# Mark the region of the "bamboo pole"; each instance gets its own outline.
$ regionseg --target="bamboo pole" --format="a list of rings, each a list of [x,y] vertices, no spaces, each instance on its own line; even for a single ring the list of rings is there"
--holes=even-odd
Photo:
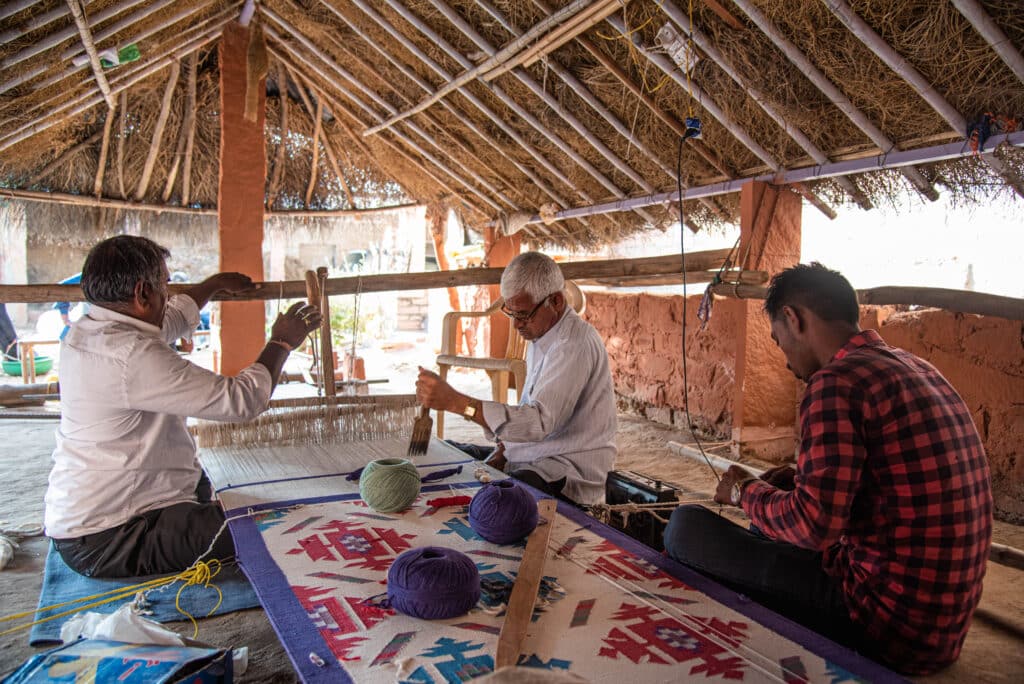
[[[114,121],[119,114],[118,110],[116,109],[109,109],[105,118],[100,151],[98,159],[93,191],[94,196],[98,198],[102,196],[103,184],[109,149],[110,136]]]
[[[578,119],[566,110],[539,84],[522,68],[513,71],[516,78],[571,125],[577,132],[613,166],[641,187],[650,186],[641,178],[588,130]],[[572,147],[542,124],[533,115],[526,112],[511,98],[504,96],[503,101],[517,113],[525,118],[540,132],[615,197],[623,198],[627,195],[606,176]],[[453,12],[441,0],[431,0],[431,4],[452,21],[487,55],[497,55],[488,40],[474,30]],[[384,0],[388,5],[420,30],[425,31],[424,24],[396,0]],[[636,213],[654,226],[657,222],[647,211],[640,209]]]
[[[959,132],[966,131],[966,120],[954,106],[907,60],[890,45],[865,21],[856,12],[845,0],[825,0],[825,5],[841,23],[896,74],[910,85],[948,124],[953,130]],[[994,156],[982,154],[983,161],[1004,179],[1020,196],[1024,197],[1024,186],[1004,163]]]
[[[102,65],[86,19],[84,15],[80,0],[66,0],[78,29],[82,43],[88,56],[95,80],[107,103],[108,109],[112,112],[116,107],[116,102],[111,92],[110,87],[104,74]]]
[[[318,98],[315,110],[309,112],[314,118],[314,129],[312,141],[311,160],[310,176],[305,195],[305,205],[307,209],[310,207],[311,201],[318,177],[318,171],[320,136],[322,126],[323,110],[322,99]]]
[[[18,13],[36,5],[40,4],[41,0],[17,0],[0,5],[0,21],[8,17]],[[63,15],[63,9],[59,12]],[[6,36],[4,42],[8,39]]]
[[[348,184],[343,175],[328,135],[326,131],[322,131],[322,141],[326,155],[345,193],[351,208],[356,209],[354,197]],[[306,86],[317,98],[318,119],[322,120],[322,111],[323,93],[314,88],[310,82],[294,73],[289,74],[298,87],[305,106],[309,108],[308,98],[302,85]],[[310,202],[307,198],[307,207]]]
[[[316,273],[317,277],[319,298],[308,303],[317,305],[322,314],[320,347],[321,357],[321,367],[326,397],[331,398],[336,397],[337,387],[335,381],[333,344],[331,326],[331,320],[329,294],[326,286],[328,271],[327,267],[318,267]]]
[[[0,70],[5,70],[56,46],[74,37],[78,32],[77,26],[69,26],[50,35],[36,41],[10,56],[0,60]],[[92,19],[94,23],[101,23],[134,6],[143,2],[145,0],[125,0],[120,3],[106,8],[96,13]],[[0,85],[0,92],[4,92],[12,86],[6,84]]]
[[[191,181],[194,145],[196,129],[196,118],[195,114],[197,94],[198,63],[200,58],[199,48],[192,54],[188,85],[188,96],[191,103],[190,108],[191,114],[188,118],[188,126],[182,172],[182,182],[181,205],[185,207],[189,206],[191,198]]]
[[[266,34],[282,45],[290,50],[295,59],[301,62],[318,74],[327,83],[332,84],[333,88],[362,109],[374,119],[380,120],[380,116],[371,108],[338,82],[338,79],[329,77],[314,63],[293,48],[289,48],[273,28],[267,25],[265,29]],[[448,165],[424,149],[408,136],[397,130],[393,130],[392,134],[403,142],[440,170],[454,179],[471,192],[479,197],[496,211],[500,211],[502,207],[493,200],[451,170]],[[344,70],[332,62],[322,59],[346,79]],[[460,195],[445,183],[440,184],[456,195]],[[270,10],[264,8],[264,15],[270,15]],[[477,209],[483,216],[488,215],[484,211]],[[358,117],[356,120],[365,125]],[[299,36],[300,42],[304,40]]]
[[[93,144],[100,139],[103,134],[103,131],[96,131],[87,138],[69,148],[47,164],[25,183],[28,187],[35,185],[48,176],[54,171],[65,163],[72,157]]]
[[[135,194],[136,201],[142,201],[147,191],[152,172],[154,168],[165,128],[170,112],[171,103],[177,83],[180,71],[180,62],[176,60],[171,63],[171,70],[165,88],[158,117],[140,181]]]
[[[471,125],[472,129],[508,160],[537,187],[563,208],[568,208],[568,202],[554,191],[547,183],[509,153],[505,146],[495,142],[492,136],[480,131],[470,117],[462,115],[448,99],[442,101],[448,109]],[[546,160],[535,147],[501,119],[497,114],[468,90],[464,90],[461,94],[489,120],[500,129],[550,172],[561,173]],[[445,80],[450,80],[452,76],[403,34],[395,29],[391,24],[368,5],[364,6],[354,2],[375,22],[398,42],[422,62]],[[433,94],[433,88],[395,57],[390,51],[386,50],[368,36],[345,15],[328,3],[323,4],[363,39],[365,43],[375,49],[386,59],[401,70],[427,94]],[[572,186],[566,177],[566,185]]]
[[[171,196],[178,172],[182,165],[190,140],[194,138],[194,131],[197,100],[197,69],[198,55],[194,53],[187,57],[187,69],[185,115],[184,121],[179,131],[178,143],[162,197],[162,201],[166,204]],[[181,206],[187,206],[183,189]],[[191,163],[189,159],[189,172],[191,171]],[[183,178],[183,188],[185,183]],[[191,154],[191,150],[187,151]]]
[[[894,149],[897,145],[879,128],[791,41],[780,31],[752,0],[734,0],[735,3],[796,67],[855,125],[883,152]],[[934,201],[938,199],[938,193],[932,184],[915,167],[908,167],[901,170],[911,183],[925,196]]]
[[[500,284],[502,267],[428,272],[369,275],[328,279],[324,288],[330,296],[361,293],[410,290]],[[681,257],[675,254],[654,257],[572,262],[559,263],[559,267],[566,279],[657,275],[681,272]],[[13,303],[20,302],[35,303],[61,301],[82,301],[83,297],[80,287],[75,285],[40,284],[36,285],[0,285],[0,301]],[[284,299],[296,299],[308,296],[306,281],[283,281],[277,282],[257,283],[255,289],[239,295],[217,294],[212,299],[220,301],[254,301]],[[730,248],[689,253],[686,257],[687,270],[697,272],[720,268],[731,251]],[[189,285],[170,284],[169,289],[172,294],[188,290]]]
[[[827,155],[800,129],[787,120],[784,114],[777,109],[766,94],[756,84],[741,76],[731,61],[718,48],[713,41],[689,21],[688,16],[670,0],[659,0],[659,6],[693,41],[699,49],[732,79],[761,109],[791,139],[817,163],[822,164],[830,161]],[[847,177],[839,176],[835,180],[846,193],[855,200],[862,209],[870,210],[872,205],[865,195]],[[822,200],[805,188],[808,197],[814,205],[831,219],[835,219],[835,211]]]
[[[1009,38],[985,10],[981,3],[976,0],[951,0],[953,5],[963,14],[977,31],[1014,73],[1019,81],[1024,82],[1024,58]]]
[[[24,124],[8,134],[0,143],[0,152],[61,122],[75,117],[103,101],[102,95],[87,95],[69,100],[49,111],[45,117]],[[226,19],[206,32],[201,34],[185,45],[138,68],[121,76],[112,86],[113,92],[119,92],[145,79],[186,55],[218,37],[223,26],[230,19]]]
[[[279,15],[266,7],[262,8],[263,15],[271,19],[296,40],[308,51],[328,66],[343,79],[354,86],[386,112],[391,113],[396,111],[389,103],[359,81],[353,74],[330,58]],[[496,211],[505,209],[487,194],[452,171],[449,165],[421,147],[406,135],[394,129],[393,133],[415,148],[422,155],[461,183],[469,190],[479,197]],[[463,169],[479,185],[488,190],[508,205],[514,207],[515,203],[470,168],[463,165]],[[408,120],[407,127],[444,155],[450,155],[450,151],[436,142],[433,138],[414,122]],[[349,98],[358,103],[375,119],[379,120],[383,117],[367,106],[364,105],[350,93]],[[281,42],[281,37],[268,25],[267,32]],[[347,91],[334,78],[332,84],[343,93]]]
[[[6,44],[25,34],[35,31],[67,15],[68,11],[67,7],[57,6],[50,10],[36,15],[24,21],[19,22],[17,26],[0,32],[0,44]],[[27,2],[9,2],[0,7],[0,21],[14,13],[39,2],[33,1]],[[83,4],[88,4],[88,0],[83,0]]]
[[[280,115],[279,120],[279,142],[274,159],[274,164],[268,187],[266,202],[266,210],[270,211],[277,197],[283,172],[288,141],[288,107],[289,96],[287,84],[288,74],[287,67],[281,62],[277,63],[277,73]]]
[[[125,190],[124,175],[124,150],[127,133],[127,88],[120,92],[119,97],[119,132],[117,144],[117,177],[119,193],[122,200],[127,200],[127,195]]]
[[[502,63],[549,30],[583,10],[591,4],[591,0],[574,0],[570,4],[538,23],[519,38],[512,41],[503,49],[491,55],[477,66],[464,72],[437,90],[435,94],[424,99],[414,107],[398,113],[376,126],[369,128],[363,135],[376,134],[413,115],[423,111],[442,98],[454,92]]]

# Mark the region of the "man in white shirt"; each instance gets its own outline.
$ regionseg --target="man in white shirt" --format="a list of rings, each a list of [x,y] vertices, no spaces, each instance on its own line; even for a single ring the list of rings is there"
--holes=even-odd
[[[85,260],[81,285],[91,310],[71,329],[62,343],[60,361],[62,413],[45,502],[45,528],[65,562],[79,573],[95,577],[133,577],[182,571],[213,545],[212,558],[224,559],[235,555],[230,534],[220,532],[225,519],[197,460],[195,443],[186,428],[186,416],[223,421],[249,420],[265,410],[289,352],[321,323],[317,308],[297,303],[274,321],[270,339],[257,360],[234,377],[219,376],[182,358],[168,344],[191,334],[199,322],[199,309],[218,291],[237,293],[254,288],[251,279],[239,273],[220,273],[171,298],[168,294],[167,250],[146,238],[119,235],[95,245]]]
[[[606,476],[615,461],[616,405],[606,349],[596,330],[567,305],[562,272],[551,258],[538,252],[526,252],[513,259],[502,274],[501,293],[505,301],[502,309],[522,337],[531,343],[527,350],[527,374],[517,406],[475,399],[460,393],[434,373],[421,368],[416,385],[417,398],[424,407],[460,414],[482,426],[488,439],[497,439],[498,445],[485,462],[545,492],[586,506],[603,501]],[[466,448],[467,453],[478,456],[473,448]]]

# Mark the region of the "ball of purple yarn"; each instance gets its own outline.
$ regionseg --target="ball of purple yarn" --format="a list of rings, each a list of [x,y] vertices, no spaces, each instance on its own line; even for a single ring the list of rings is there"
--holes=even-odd
[[[391,606],[403,614],[424,619],[443,619],[463,615],[476,605],[480,597],[480,579],[477,567],[468,556],[460,552],[443,547],[428,546],[405,551],[396,558],[388,571],[387,592]]]
[[[532,495],[522,486],[513,479],[505,479],[484,484],[473,498],[469,506],[469,522],[473,530],[487,541],[499,544],[509,544],[520,540],[530,534],[537,527],[539,517],[537,505]]]

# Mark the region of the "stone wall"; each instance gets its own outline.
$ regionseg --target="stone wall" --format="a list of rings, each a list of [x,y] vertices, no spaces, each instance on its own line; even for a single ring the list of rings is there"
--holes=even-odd
[[[1000,318],[958,314],[936,309],[899,313],[892,307],[862,307],[861,327],[877,329],[889,344],[908,350],[934,364],[960,392],[972,412],[990,459],[997,512],[1003,518],[1024,521],[1024,323]],[[606,342],[615,386],[621,406],[660,422],[685,425],[681,345],[683,297],[590,292],[585,315]],[[711,321],[705,330],[700,332],[696,314],[700,298],[692,295],[687,301],[687,371],[692,422],[709,436],[728,439],[732,428],[735,355],[738,347],[739,307],[733,300],[716,300]],[[803,384],[798,382],[797,396],[763,399],[778,401],[785,415],[792,411],[794,425]],[[785,372],[785,362],[779,353],[778,366]]]

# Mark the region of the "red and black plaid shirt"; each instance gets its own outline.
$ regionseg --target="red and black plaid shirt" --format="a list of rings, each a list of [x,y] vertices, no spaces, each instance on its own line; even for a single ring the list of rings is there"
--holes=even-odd
[[[801,406],[801,443],[794,491],[781,491],[759,480],[744,489],[742,505],[755,525],[771,537],[805,548],[823,551],[824,570],[842,581],[851,618],[862,627],[890,665],[906,673],[921,674],[937,670],[957,659],[981,593],[991,537],[992,503],[987,458],[967,406],[945,378],[930,364],[903,350],[888,346],[874,330],[859,332],[810,381]]]

